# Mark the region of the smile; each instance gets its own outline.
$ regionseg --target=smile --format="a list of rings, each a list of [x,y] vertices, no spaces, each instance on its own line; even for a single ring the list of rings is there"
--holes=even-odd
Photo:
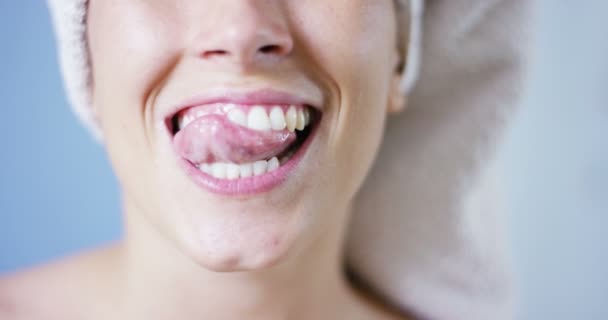
[[[178,156],[180,165],[196,184],[212,192],[227,195],[253,194],[268,191],[288,179],[299,166],[301,160],[315,136],[322,113],[319,106],[291,95],[271,90],[263,90],[242,94],[223,94],[219,96],[194,99],[178,109],[172,114],[167,122],[170,131],[173,135],[173,148]]]

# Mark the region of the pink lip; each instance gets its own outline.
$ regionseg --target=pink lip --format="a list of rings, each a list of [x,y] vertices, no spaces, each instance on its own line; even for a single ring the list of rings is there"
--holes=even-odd
[[[230,180],[216,178],[199,170],[192,163],[176,154],[180,165],[194,182],[201,187],[213,193],[230,196],[251,195],[266,192],[276,187],[285,181],[298,166],[316,135],[319,124],[319,120],[312,124],[311,131],[306,140],[289,160],[274,171],[259,176]],[[230,103],[244,105],[307,105],[321,111],[322,103],[321,98],[314,99],[304,98],[297,95],[272,89],[263,89],[252,91],[241,91],[223,88],[211,89],[203,94],[192,97],[177,105],[168,115],[165,120],[167,124],[175,114],[190,107],[199,106],[216,103]]]

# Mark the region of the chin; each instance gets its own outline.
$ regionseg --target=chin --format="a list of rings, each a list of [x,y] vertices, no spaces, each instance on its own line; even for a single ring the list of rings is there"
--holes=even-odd
[[[231,214],[224,212],[216,217],[188,224],[185,228],[180,231],[181,241],[186,252],[197,264],[209,270],[220,272],[250,271],[270,268],[284,261],[293,250],[298,239],[302,238],[301,228],[296,228],[293,216],[268,211],[263,214],[259,212],[241,212]]]

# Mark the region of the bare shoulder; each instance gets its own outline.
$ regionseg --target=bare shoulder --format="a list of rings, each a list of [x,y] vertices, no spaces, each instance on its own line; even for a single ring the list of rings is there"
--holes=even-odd
[[[109,290],[113,279],[111,267],[116,260],[119,251],[116,245],[97,249],[37,267],[0,277],[0,319],[14,320],[29,319],[33,320],[40,319],[73,319],[84,318],[82,313],[86,306],[88,310],[95,309],[89,302],[103,300],[99,297]]]

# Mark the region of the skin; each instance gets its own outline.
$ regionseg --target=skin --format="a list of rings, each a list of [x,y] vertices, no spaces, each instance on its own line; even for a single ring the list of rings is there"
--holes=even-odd
[[[88,36],[93,72],[93,107],[103,130],[105,146],[122,189],[126,234],[120,243],[3,280],[0,292],[0,308],[12,318],[113,319],[405,319],[385,305],[347,281],[343,273],[342,247],[354,196],[367,175],[381,141],[387,114],[404,109],[406,99],[397,91],[399,57],[396,7],[392,0],[298,0],[270,1],[160,0],[92,0],[89,7]],[[272,88],[307,95],[322,94],[324,115],[317,136],[294,175],[279,187],[263,194],[234,198],[212,194],[193,184],[177,164],[163,118],[172,106],[217,84],[244,89]]]

